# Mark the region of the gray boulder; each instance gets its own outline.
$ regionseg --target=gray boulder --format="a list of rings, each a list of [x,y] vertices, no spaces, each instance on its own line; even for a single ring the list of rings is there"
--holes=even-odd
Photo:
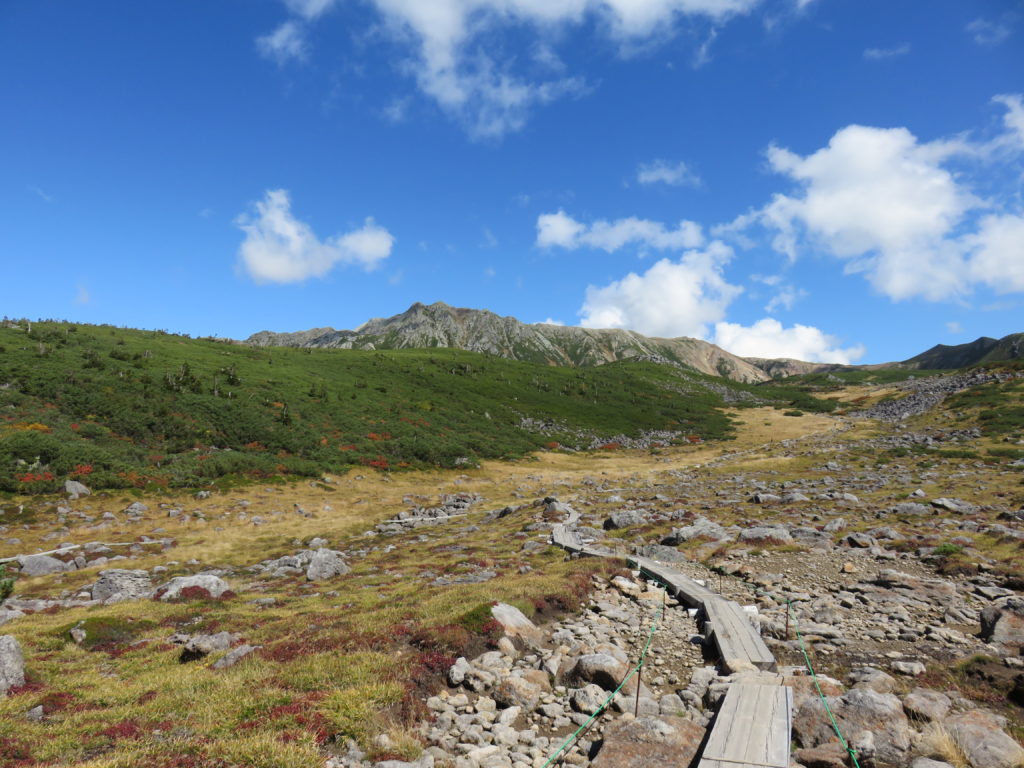
[[[25,615],[22,611],[11,608],[0,608],[0,626],[20,617]]]
[[[24,658],[21,648],[15,637],[3,634],[0,638],[0,695],[5,695],[12,687],[24,685],[25,681]]]
[[[89,488],[80,482],[68,479],[64,485],[64,492],[68,494],[71,500],[76,500],[81,497],[90,495],[91,493]]]
[[[319,581],[324,580],[348,573],[350,569],[341,553],[330,549],[322,548],[317,550],[312,557],[306,571],[306,578],[311,581]]]
[[[185,652],[197,656],[204,656],[217,651],[228,650],[234,641],[239,640],[239,636],[226,631],[213,634],[201,634],[193,636],[186,642],[184,648]]]
[[[719,524],[704,517],[699,517],[690,525],[675,529],[666,537],[660,543],[667,546],[674,546],[695,539],[703,539],[711,541],[723,541],[731,538],[728,532]]]
[[[503,603],[499,603],[491,607],[492,617],[503,627],[505,634],[511,637],[520,637],[530,645],[535,647],[539,646],[543,638],[541,631],[531,620],[516,607]]]
[[[232,650],[227,654],[215,662],[212,667],[216,669],[222,669],[231,667],[260,647],[244,644]]]
[[[910,717],[918,720],[942,722],[949,712],[952,705],[951,699],[942,693],[928,689],[918,688],[903,698],[903,706],[905,711]]]
[[[129,600],[144,599],[150,596],[154,590],[148,573],[143,570],[133,570],[113,569],[100,572],[99,578],[92,588],[92,598],[109,604]]]
[[[1024,749],[1012,738],[1001,729],[999,720],[993,715],[982,710],[974,710],[946,719],[945,725],[964,753],[972,768],[1019,768],[1024,762]]]
[[[19,556],[17,560],[20,566],[20,575],[29,577],[54,574],[63,572],[67,570],[73,570],[75,566],[52,556],[39,554],[40,555],[31,555]]]
[[[589,683],[595,684],[607,691],[613,691],[624,678],[628,670],[628,666],[626,662],[617,658],[610,653],[601,652],[581,655],[567,674],[567,681],[583,686]],[[635,692],[635,675],[623,690],[631,687]]]
[[[197,587],[203,589],[213,598],[219,598],[230,589],[229,584],[219,577],[209,574],[199,574],[195,575],[175,577],[165,584],[158,588],[154,594],[155,598],[165,601],[180,598],[183,590],[190,587]]]
[[[938,509],[959,514],[967,514],[975,512],[978,509],[976,505],[958,499],[948,498],[938,498],[931,501],[932,506]]]
[[[770,525],[768,526],[755,526],[742,530],[739,535],[739,541],[745,543],[791,543],[793,539],[789,531],[786,527],[779,525]]]
[[[986,641],[998,646],[1006,651],[1020,650],[1024,645],[1024,597],[1018,597],[1014,596],[1003,599],[986,607],[981,614],[981,637]]]
[[[857,687],[838,697],[828,697],[829,704],[841,729],[851,743],[874,763],[904,765],[912,745],[912,731],[900,700],[895,695],[879,693],[868,688]],[[807,699],[799,708],[793,717],[793,734],[799,745],[805,747],[818,747],[835,741],[836,737],[821,699],[815,696]]]
[[[641,524],[645,522],[643,514],[639,512],[631,510],[624,510],[614,512],[605,520],[603,526],[606,530],[619,529]]]

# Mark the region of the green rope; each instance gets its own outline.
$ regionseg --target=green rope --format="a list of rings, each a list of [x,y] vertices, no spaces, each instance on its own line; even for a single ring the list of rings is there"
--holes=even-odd
[[[647,641],[638,663],[626,676],[618,686],[594,712],[587,721],[576,730],[543,765],[542,768],[548,768],[577,737],[590,726],[612,701],[616,695],[623,687],[642,667],[663,612],[663,606],[659,606],[657,614],[651,627]]]
[[[827,714],[831,721],[832,726],[842,746],[850,756],[856,768],[860,768],[855,749],[850,746],[843,736],[837,721],[826,698],[821,690],[819,682],[806,648],[802,634],[799,627],[799,623],[796,613],[793,609],[792,602],[787,598],[782,598],[786,600],[788,614],[792,617],[801,652],[805,660],[805,664],[811,675],[816,690]]]

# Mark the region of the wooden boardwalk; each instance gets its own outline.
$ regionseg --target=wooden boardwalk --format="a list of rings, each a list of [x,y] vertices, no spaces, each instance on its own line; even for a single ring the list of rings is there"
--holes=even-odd
[[[792,689],[764,678],[759,684],[731,683],[722,701],[697,768],[785,768],[789,767],[792,715]],[[646,577],[658,581],[681,603],[698,611],[706,641],[714,645],[722,668],[727,674],[747,668],[765,671],[776,671],[776,661],[748,616],[737,602],[730,601],[665,564],[647,557],[632,555],[625,558]],[[552,543],[578,556],[614,556],[610,552],[585,545],[571,523],[555,525],[550,536]]]
[[[731,684],[717,714],[713,728],[697,768],[790,768],[790,739],[792,715],[792,689],[785,686]]]
[[[754,628],[749,617],[737,603],[715,596],[703,604],[703,614],[706,620],[704,633],[711,638],[718,652],[719,658],[726,669],[735,671],[744,664],[749,664],[758,669],[773,671],[777,668],[776,661],[759,634]]]

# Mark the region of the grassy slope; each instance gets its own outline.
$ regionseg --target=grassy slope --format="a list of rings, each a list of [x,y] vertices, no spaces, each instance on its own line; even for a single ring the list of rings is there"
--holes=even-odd
[[[635,435],[645,430],[667,429],[717,440],[732,432],[719,395],[691,383],[699,378],[735,390],[749,387],[649,363],[619,363],[588,369],[557,368],[445,349],[376,352],[258,348],[152,332],[61,323],[35,323],[31,329],[0,327],[0,491],[53,491],[66,477],[77,476],[96,487],[197,486],[226,475],[316,474],[362,464],[379,468],[456,466],[461,456],[472,459],[520,456],[555,441],[574,448],[589,443],[592,436]],[[761,394],[813,410],[832,407],[794,390],[775,386]],[[523,416],[552,422],[555,430],[540,434],[519,428]]]

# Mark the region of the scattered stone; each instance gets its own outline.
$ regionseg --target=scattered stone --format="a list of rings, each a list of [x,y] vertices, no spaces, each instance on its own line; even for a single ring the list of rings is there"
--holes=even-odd
[[[1024,749],[1012,738],[1001,729],[999,720],[993,715],[982,710],[974,710],[946,719],[945,725],[967,758],[972,768],[1017,768],[1024,763]]]
[[[39,554],[41,555],[28,555],[20,556],[16,559],[20,566],[20,575],[31,577],[59,573],[69,570],[69,564],[52,556]],[[70,568],[75,569],[73,563]]]
[[[148,598],[153,592],[153,587],[148,573],[143,570],[128,570],[114,569],[100,572],[98,581],[92,586],[91,593],[92,599],[101,601],[108,604],[131,600]]]
[[[0,635],[0,695],[5,695],[13,687],[25,685],[24,657],[20,645],[15,637],[8,635]]]
[[[231,667],[260,647],[245,644],[233,649],[214,663],[212,667],[216,669],[222,669]]]
[[[981,614],[981,636],[983,640],[998,646],[1008,651],[1018,651],[1024,648],[1024,597],[1008,597],[986,607]]]
[[[165,601],[181,598],[184,590],[191,588],[197,588],[202,590],[212,598],[220,598],[230,590],[229,584],[219,577],[209,574],[196,574],[198,575],[176,577],[160,587],[153,593],[153,598]]]
[[[519,637],[532,646],[539,646],[542,640],[542,634],[539,628],[516,607],[503,603],[499,603],[491,607],[491,614],[496,621],[501,624],[506,635],[510,637]]]
[[[64,484],[64,492],[69,495],[70,500],[76,500],[84,496],[89,496],[91,493],[90,489],[79,481],[68,479]]]
[[[346,574],[351,570],[345,561],[342,553],[322,547],[314,553],[306,570],[306,578],[310,581],[320,581]]]

